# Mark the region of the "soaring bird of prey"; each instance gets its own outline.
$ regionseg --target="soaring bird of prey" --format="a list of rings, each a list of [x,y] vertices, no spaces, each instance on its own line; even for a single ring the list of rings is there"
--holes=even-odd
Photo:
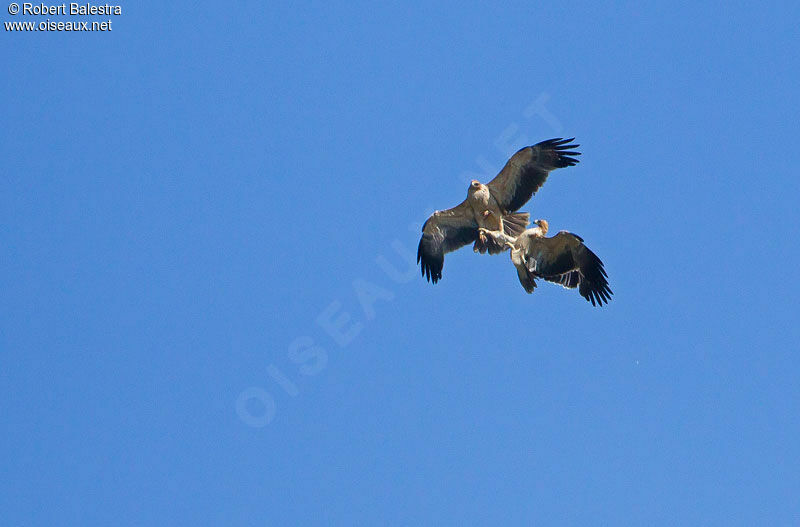
[[[504,251],[507,247],[498,236],[486,236],[479,228],[513,237],[520,235],[528,225],[529,214],[517,212],[535,193],[544,183],[552,170],[577,164],[578,160],[573,157],[581,154],[573,149],[581,145],[570,144],[574,139],[557,138],[544,141],[521,149],[512,156],[498,175],[486,185],[473,179],[468,189],[467,198],[459,205],[450,209],[434,212],[423,225],[416,261],[421,264],[421,271],[428,281],[435,283],[441,278],[445,254],[473,242],[475,252],[495,254]]]
[[[579,293],[594,306],[608,303],[612,294],[602,262],[593,252],[584,245],[582,238],[566,231],[561,231],[555,236],[547,238],[548,224],[546,220],[535,220],[536,227],[526,230],[515,239],[509,237],[501,233],[494,233],[487,231],[483,234],[497,237],[511,248],[511,259],[517,270],[519,280],[526,292],[532,293],[536,286],[535,277],[557,283],[568,289],[578,288]]]

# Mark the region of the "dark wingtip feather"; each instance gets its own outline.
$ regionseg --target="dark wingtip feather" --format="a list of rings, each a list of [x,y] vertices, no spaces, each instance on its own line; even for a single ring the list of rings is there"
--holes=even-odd
[[[576,150],[581,144],[569,144],[576,139],[574,138],[563,139],[559,138],[542,142],[537,145],[549,148],[556,152],[557,156],[554,164],[556,168],[563,168],[569,166],[573,166],[580,162],[579,160],[569,156],[580,156],[582,153]]]
[[[579,293],[595,306],[601,306],[608,304],[613,294],[609,286],[607,279],[607,275],[602,262],[593,252],[584,246],[586,251],[584,263],[581,266],[581,272],[582,278]]]

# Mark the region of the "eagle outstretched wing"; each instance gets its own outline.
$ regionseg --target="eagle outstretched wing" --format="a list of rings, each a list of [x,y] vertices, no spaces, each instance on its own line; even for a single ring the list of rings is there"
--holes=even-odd
[[[528,236],[525,242],[525,261],[528,269],[535,277],[559,284],[566,288],[572,289],[577,287],[581,295],[594,306],[608,303],[612,294],[602,261],[585,245],[580,237],[566,231],[562,231],[552,238]]]
[[[515,212],[527,202],[544,183],[553,169],[576,165],[580,161],[570,156],[578,156],[580,152],[570,150],[581,146],[577,144],[570,144],[575,138],[566,139],[555,138],[521,149],[512,156],[501,171],[488,185],[492,195],[505,212]]]
[[[459,205],[447,210],[434,212],[423,225],[421,239],[418,246],[417,263],[421,263],[421,274],[434,283],[441,279],[445,254],[458,249],[476,240],[478,236],[478,227],[469,204],[466,200]]]

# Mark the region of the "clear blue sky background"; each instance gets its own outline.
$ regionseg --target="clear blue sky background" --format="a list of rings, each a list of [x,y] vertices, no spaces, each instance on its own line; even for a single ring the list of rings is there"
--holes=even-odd
[[[524,1],[501,8],[453,3],[422,7],[380,3],[279,4],[249,1],[201,3],[126,2],[110,33],[2,33],[1,282],[0,516],[4,525],[291,525],[295,524],[796,525],[800,522],[798,260],[798,9],[783,1],[750,6],[725,2],[612,6],[576,1],[550,8]],[[475,256],[469,248],[447,256],[442,283],[432,287],[410,265],[426,214],[461,202],[471,177],[489,180],[515,148],[553,137],[575,135],[581,144],[581,165],[556,172],[525,210],[581,235],[606,264],[615,297],[603,310],[550,283],[526,296],[507,257]],[[345,338],[318,320],[341,322]]]

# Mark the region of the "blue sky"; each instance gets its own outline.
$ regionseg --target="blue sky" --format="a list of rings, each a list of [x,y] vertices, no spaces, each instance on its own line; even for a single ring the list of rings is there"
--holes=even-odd
[[[800,464],[797,235],[798,9],[787,2],[623,5],[574,2],[550,8],[523,1],[500,8],[455,2],[418,7],[394,3],[196,3],[192,6],[144,2],[127,3],[107,33],[3,32],[0,244],[2,248],[0,514],[7,525],[291,525],[295,524],[786,525],[800,524]],[[420,278],[412,262],[421,224],[430,212],[460,203],[472,176],[487,182],[517,147],[560,136],[576,136],[583,153],[580,165],[555,172],[524,210],[582,236],[605,263],[615,295],[609,306],[595,310],[577,294],[547,283],[525,295],[506,256],[474,255],[469,248],[447,256],[442,281],[434,287]]]

